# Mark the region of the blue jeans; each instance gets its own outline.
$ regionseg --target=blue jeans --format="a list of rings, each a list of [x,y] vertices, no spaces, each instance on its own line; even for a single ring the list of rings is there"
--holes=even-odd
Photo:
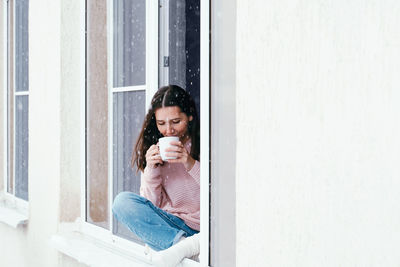
[[[149,245],[152,249],[157,251],[167,249],[179,241],[182,236],[191,236],[199,232],[192,229],[185,224],[183,220],[153,205],[152,202],[143,197],[131,192],[120,192],[115,198],[113,204],[112,211],[117,220],[126,226],[145,243]]]

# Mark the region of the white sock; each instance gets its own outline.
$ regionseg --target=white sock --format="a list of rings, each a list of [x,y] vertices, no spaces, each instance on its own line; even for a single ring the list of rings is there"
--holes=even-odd
[[[185,258],[189,258],[199,254],[200,250],[200,234],[196,234],[192,236],[181,240],[181,241],[167,249],[156,253],[153,255],[152,260],[153,264],[158,267],[175,267]]]
[[[144,248],[144,252],[143,250],[145,258],[149,261],[152,262],[152,255],[156,252],[150,248],[147,244],[145,244]]]

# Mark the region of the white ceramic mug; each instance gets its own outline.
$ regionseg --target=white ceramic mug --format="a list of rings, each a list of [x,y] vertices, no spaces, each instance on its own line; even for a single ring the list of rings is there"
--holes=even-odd
[[[179,137],[175,136],[170,136],[166,137],[163,137],[159,139],[159,149],[161,157],[163,161],[170,159],[176,159],[176,157],[168,157],[164,154],[168,153],[165,150],[166,148],[171,147],[170,142],[175,141],[179,141]]]

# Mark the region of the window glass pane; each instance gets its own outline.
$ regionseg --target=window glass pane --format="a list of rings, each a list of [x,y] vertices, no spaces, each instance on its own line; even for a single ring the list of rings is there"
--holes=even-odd
[[[107,75],[107,34],[106,19],[107,9],[106,0],[87,0],[87,48],[86,61],[87,71],[86,76],[87,80],[86,99],[86,200],[86,221],[95,225],[109,229],[109,209],[108,186],[108,98]]]
[[[187,0],[185,9],[186,13],[186,38],[185,36],[186,48],[185,52],[186,54],[186,89],[191,95],[195,101],[198,112],[200,115],[200,0]]]
[[[200,115],[200,0],[170,0],[168,1],[161,1],[164,3],[160,9],[159,22],[160,23],[159,42],[160,55],[159,60],[160,72],[159,83],[159,87],[170,84],[176,84],[187,90],[195,100],[197,109]],[[168,63],[164,62],[166,56],[168,59]]]
[[[23,199],[28,201],[28,95],[22,96],[16,96],[15,109],[15,171],[15,196]]]
[[[8,105],[7,124],[8,125],[7,138],[8,145],[7,146],[8,151],[7,156],[7,168],[8,172],[7,179],[7,192],[13,194],[14,192],[14,141],[14,56],[14,29],[13,24],[14,18],[13,5],[14,5],[13,1],[8,1],[8,30],[7,51],[8,55],[7,59],[8,67],[7,84],[8,88],[7,101]]]
[[[145,40],[146,36],[145,21],[145,0],[114,0],[113,29],[113,46],[114,44],[113,59],[114,70],[113,77],[113,87],[122,87],[138,85],[145,85]]]
[[[90,96],[87,100],[87,116],[86,118],[87,130],[86,153],[87,151],[86,172],[86,194],[87,216],[86,221],[107,229],[109,229],[109,220],[108,175],[108,131],[107,96],[107,90],[95,90],[101,88],[94,88],[88,92]]]
[[[8,180],[7,191],[24,200],[28,200],[28,97],[26,94],[19,95],[14,92],[21,92],[28,91],[28,17],[28,0],[16,0],[14,1],[8,1],[8,34],[7,48],[8,58],[7,94],[8,102],[8,131],[7,135],[8,143],[8,151],[7,155],[8,159]]]
[[[186,18],[186,0],[175,0],[173,1],[169,1],[168,31],[167,31],[169,42],[168,41],[169,55],[169,84],[175,84],[181,86],[182,88],[186,88],[186,36],[187,35],[186,26],[187,21]]]
[[[15,0],[15,80],[16,84],[15,88],[17,92],[24,91],[28,91],[28,42],[28,0]]]
[[[8,142],[7,147],[7,169],[8,173],[7,180],[8,183],[7,188],[7,192],[13,194],[14,188],[14,144],[14,111],[14,95],[13,91],[9,89],[8,92],[8,114],[7,118],[8,122],[7,141]]]
[[[14,172],[13,168],[14,164],[13,158],[14,152],[13,145],[14,139],[13,132],[14,134],[13,113],[14,96],[13,81],[13,65],[13,38],[14,34],[13,29],[13,19],[14,15],[13,10],[13,1],[7,1],[7,12],[8,16],[7,25],[7,71],[8,69],[7,78],[7,128],[8,126],[7,133],[7,192],[13,194],[14,185],[13,180]]]
[[[130,191],[139,194],[140,184],[140,172],[137,172],[137,168],[132,169],[131,162],[133,147],[141,129],[145,114],[145,91],[136,91],[117,93],[113,94],[113,164],[113,191],[114,197],[119,193],[123,191]],[[120,223],[114,218],[113,227],[113,233],[130,239],[134,239],[133,234],[125,227],[121,227]]]

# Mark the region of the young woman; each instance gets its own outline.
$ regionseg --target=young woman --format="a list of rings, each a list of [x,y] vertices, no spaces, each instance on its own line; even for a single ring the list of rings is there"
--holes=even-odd
[[[113,213],[117,220],[124,224],[144,242],[158,253],[153,253],[152,260],[155,265],[164,266],[176,266],[184,257],[193,257],[199,253],[200,207],[200,165],[199,161],[200,145],[200,133],[199,120],[194,102],[188,93],[178,86],[171,85],[160,88],[154,96],[151,102],[151,107],[147,114],[141,131],[133,151],[132,164],[142,171],[140,192],[140,196],[131,192],[123,192],[117,195],[113,204]],[[177,158],[165,161],[161,159],[158,144],[158,139],[167,136],[177,136],[180,140],[171,142],[171,147],[167,149],[167,156]]]

